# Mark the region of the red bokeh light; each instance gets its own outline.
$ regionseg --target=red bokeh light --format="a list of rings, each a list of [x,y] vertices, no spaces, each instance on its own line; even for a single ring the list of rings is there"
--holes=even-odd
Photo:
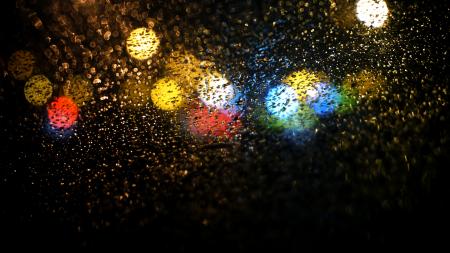
[[[50,125],[55,128],[66,129],[70,128],[76,122],[78,115],[78,107],[74,101],[68,97],[62,96],[57,98],[47,106],[48,117]]]
[[[237,114],[233,114],[224,110],[213,110],[203,106],[199,106],[188,111],[188,128],[191,133],[198,136],[209,137],[213,137],[232,138],[236,134],[238,129],[241,127],[241,123]]]

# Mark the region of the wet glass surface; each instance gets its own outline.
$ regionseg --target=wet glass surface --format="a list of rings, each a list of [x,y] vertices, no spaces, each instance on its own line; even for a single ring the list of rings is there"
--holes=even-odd
[[[202,1],[19,0],[2,3],[0,66],[0,146],[1,228],[7,242],[20,247],[123,248],[167,249],[177,251],[199,249],[221,251],[244,251],[268,249],[297,252],[306,249],[333,245],[351,247],[362,244],[373,246],[400,245],[413,248],[416,244],[440,244],[446,236],[439,231],[448,227],[447,188],[449,141],[449,77],[448,62],[449,4],[445,2],[362,0],[267,1],[247,0]]]

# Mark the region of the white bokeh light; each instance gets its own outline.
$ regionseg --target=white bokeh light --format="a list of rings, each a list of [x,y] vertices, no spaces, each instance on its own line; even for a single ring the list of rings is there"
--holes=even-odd
[[[234,98],[235,94],[235,90],[233,85],[224,77],[218,73],[209,74],[202,79],[198,87],[198,91],[200,100],[207,106],[216,108],[220,109],[224,109],[228,106],[230,101]]]
[[[385,1],[383,0],[359,0],[356,5],[356,14],[358,19],[366,26],[373,28],[378,28],[382,27],[385,23],[388,17],[389,10]]]
[[[274,87],[270,89],[266,97],[266,107],[269,113],[278,119],[283,120],[287,119],[295,114],[299,110],[300,104],[297,98],[297,92],[291,87],[283,84]]]

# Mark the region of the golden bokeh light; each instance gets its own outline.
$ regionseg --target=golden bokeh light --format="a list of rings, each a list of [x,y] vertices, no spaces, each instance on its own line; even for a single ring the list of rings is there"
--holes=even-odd
[[[122,106],[128,108],[138,108],[144,106],[150,102],[151,90],[147,80],[144,78],[137,79],[136,77],[131,77],[122,83],[120,89],[119,94],[119,98]]]
[[[13,77],[17,80],[23,81],[26,80],[32,75],[34,67],[35,62],[35,58],[31,52],[23,50],[19,50],[12,54],[10,58],[9,59],[8,66],[8,70]]]
[[[51,96],[53,91],[52,85],[48,78],[43,75],[36,75],[32,77],[26,82],[26,83],[24,87],[24,92],[26,100],[33,105],[37,106],[41,106],[47,103],[47,102]]]
[[[155,83],[153,88],[151,91],[151,98],[154,105],[160,109],[167,111],[171,111],[180,108],[184,101],[183,91],[181,87],[175,80],[168,78],[164,78],[159,80]]]
[[[65,81],[63,88],[64,95],[71,98],[79,107],[85,105],[90,101],[93,99],[93,87],[89,80],[86,79],[79,75],[77,75]]]
[[[314,85],[319,82],[324,82],[328,79],[324,73],[309,71],[305,69],[293,72],[285,77],[282,81],[283,83],[288,85],[293,88],[296,92],[300,101],[306,101],[307,96],[313,96],[316,92]]]
[[[343,82],[343,89],[347,91],[351,91],[359,95],[359,96],[363,96],[375,94],[378,89],[384,86],[385,82],[384,77],[380,74],[373,71],[367,70],[363,70],[355,74],[347,75]]]
[[[387,5],[384,0],[359,0],[356,4],[356,15],[359,21],[360,21],[366,26],[372,28],[379,28],[384,26],[388,18],[389,10]]]
[[[167,60],[165,67],[168,76],[175,80],[189,93],[194,91],[201,79],[210,72],[210,68],[212,65],[212,63],[206,61],[202,61],[189,52],[180,50],[178,50],[171,53]]]
[[[152,29],[142,27],[136,29],[132,31],[127,39],[126,44],[129,55],[133,58],[139,60],[144,60],[148,59],[154,55],[157,51],[159,47],[160,43],[159,39],[156,34]]]

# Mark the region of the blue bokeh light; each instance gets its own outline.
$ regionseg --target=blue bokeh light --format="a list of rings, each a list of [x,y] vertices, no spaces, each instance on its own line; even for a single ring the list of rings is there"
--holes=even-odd
[[[52,138],[52,139],[61,140],[67,139],[73,135],[74,133],[76,124],[75,124],[69,128],[65,129],[56,128],[51,125],[49,120],[47,119],[48,120],[44,121],[43,127],[42,129],[46,135]]]
[[[279,85],[270,89],[266,97],[266,106],[267,110],[270,114],[278,119],[282,120],[287,119],[297,113],[300,106],[300,103],[297,98],[297,95],[294,89],[286,85]]]
[[[341,100],[341,96],[337,88],[330,84],[321,82],[314,85],[317,92],[317,96],[312,97],[308,96],[306,101],[310,108],[314,110],[315,113],[319,116],[326,116],[332,113],[337,109],[340,104]]]

